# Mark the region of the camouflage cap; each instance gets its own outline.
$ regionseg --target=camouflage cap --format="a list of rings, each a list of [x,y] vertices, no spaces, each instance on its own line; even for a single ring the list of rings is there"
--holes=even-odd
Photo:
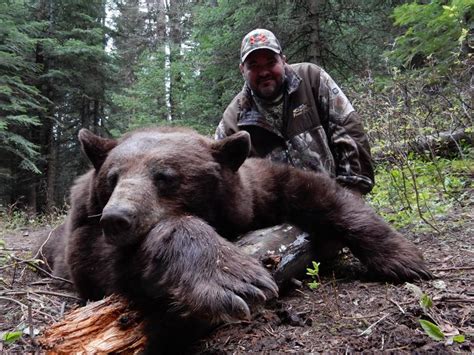
[[[260,49],[268,49],[280,54],[282,53],[281,47],[279,42],[275,35],[271,31],[264,29],[255,29],[250,32],[243,38],[241,46],[241,63],[243,63],[249,54],[254,51]]]

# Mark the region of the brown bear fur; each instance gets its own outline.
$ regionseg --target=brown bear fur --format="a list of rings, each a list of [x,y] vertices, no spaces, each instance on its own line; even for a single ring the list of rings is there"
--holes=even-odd
[[[214,141],[187,129],[167,128],[149,128],[133,132],[118,140],[101,138],[86,130],[81,130],[79,137],[84,151],[95,168],[76,181],[71,193],[71,209],[66,224],[66,276],[70,275],[80,295],[86,299],[97,299],[114,292],[124,294],[148,314],[150,329],[164,323],[157,321],[165,315],[177,321],[178,330],[185,323],[196,329],[195,324],[201,323],[209,325],[224,320],[248,318],[249,313],[248,303],[263,301],[276,295],[277,289],[269,274],[256,262],[220,236],[231,239],[245,232],[285,222],[293,224],[314,235],[340,239],[374,273],[386,280],[400,281],[431,277],[415,246],[385,223],[363,200],[346,190],[324,174],[305,171],[259,159],[246,159],[251,145],[247,132],[240,132],[221,141]]]

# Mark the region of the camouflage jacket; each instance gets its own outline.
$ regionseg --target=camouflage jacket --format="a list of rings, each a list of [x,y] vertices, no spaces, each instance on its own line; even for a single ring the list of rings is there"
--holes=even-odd
[[[240,130],[245,130],[250,133],[252,141],[252,156],[267,157],[276,162],[284,162],[299,168],[328,173],[344,186],[365,194],[373,188],[374,176],[369,145],[360,119],[347,98],[331,77],[321,67],[308,63],[285,65],[285,88],[282,111],[283,129],[279,130],[259,110],[249,87],[245,84],[243,89],[228,106],[216,130],[215,139],[221,139]]]

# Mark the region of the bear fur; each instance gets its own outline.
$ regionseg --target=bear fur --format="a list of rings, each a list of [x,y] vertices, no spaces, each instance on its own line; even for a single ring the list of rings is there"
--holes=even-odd
[[[51,241],[65,247],[48,247],[53,251],[57,275],[71,279],[81,298],[95,300],[112,293],[121,293],[144,312],[148,320],[148,339],[153,346],[166,346],[150,334],[159,330],[160,338],[172,339],[173,328],[182,335],[184,327],[192,333],[223,321],[249,318],[251,305],[275,297],[278,289],[268,272],[254,259],[241,253],[237,247],[228,241],[245,232],[286,222],[297,226],[315,237],[341,241],[374,273],[384,280],[401,281],[432,277],[416,247],[382,220],[364,201],[339,185],[327,175],[274,164],[267,160],[247,158],[250,148],[250,138],[247,132],[240,132],[220,141],[214,141],[188,129],[160,127],[137,130],[117,140],[102,138],[83,128],[78,135],[83,149],[94,168],[78,179],[72,189],[70,211],[61,237],[63,241]]]

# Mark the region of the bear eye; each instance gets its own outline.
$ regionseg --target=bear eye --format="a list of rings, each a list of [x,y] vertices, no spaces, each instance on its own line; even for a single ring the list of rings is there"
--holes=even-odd
[[[152,170],[152,174],[157,187],[162,193],[171,192],[176,189],[179,185],[179,176],[175,170],[171,168],[166,168],[162,169]]]
[[[110,188],[114,188],[116,185],[117,184],[119,175],[118,170],[114,169],[114,170],[109,171],[107,175],[107,183]]]

